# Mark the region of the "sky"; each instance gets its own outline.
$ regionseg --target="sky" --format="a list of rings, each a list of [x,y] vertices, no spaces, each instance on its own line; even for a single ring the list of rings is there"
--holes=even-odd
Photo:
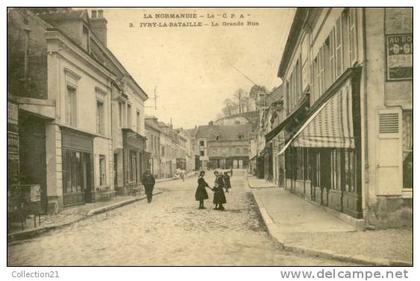
[[[174,127],[192,128],[196,125],[203,125],[216,118],[222,109],[224,99],[231,97],[239,87],[248,90],[256,83],[271,90],[282,82],[276,75],[294,13],[293,8],[215,9],[142,9],[132,8],[130,9],[104,9],[104,16],[108,22],[107,44],[109,48],[123,64],[149,97],[145,104],[146,115],[153,115],[168,123],[172,120]],[[203,22],[202,27],[140,27],[142,23],[175,23],[180,22]],[[198,17],[194,19],[167,19],[157,18],[155,14],[194,14]],[[242,22],[243,26],[223,26],[223,22],[235,23]],[[155,103],[154,96],[155,92],[157,96],[157,111],[154,107]],[[247,25],[247,21],[258,22],[258,25]],[[238,72],[235,68],[249,77],[252,82]],[[211,26],[212,22],[220,26]]]

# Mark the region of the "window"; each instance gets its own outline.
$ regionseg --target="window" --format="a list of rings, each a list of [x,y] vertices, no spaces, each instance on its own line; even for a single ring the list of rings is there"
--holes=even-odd
[[[200,146],[204,146],[204,141],[202,140],[200,140],[199,144]]]
[[[90,46],[89,29],[85,26],[83,26],[83,37],[82,46],[85,50],[89,52]]]
[[[235,151],[236,154],[240,154],[240,148],[236,148]]]
[[[412,121],[412,110],[403,111],[403,188],[413,188],[413,147],[412,143],[413,138]]]
[[[127,127],[130,128],[132,127],[132,118],[131,114],[132,116],[131,105],[129,104],[127,104]]]
[[[342,19],[341,17],[337,20],[335,28],[335,40],[336,46],[335,44],[336,54],[336,77],[338,77],[342,74],[343,70],[343,53],[342,40],[343,36],[342,31]]]
[[[99,182],[100,186],[106,185],[106,159],[105,155],[99,155]]]
[[[77,121],[76,116],[77,112],[76,111],[77,107],[76,98],[76,88],[69,86],[67,86],[66,103],[66,123],[71,126],[75,127],[77,126],[76,121]]]
[[[336,75],[335,55],[335,29],[333,29],[330,34],[329,39],[329,47],[328,45],[329,52],[328,57],[329,55],[329,64],[328,69],[329,69],[328,73],[329,77],[330,85],[335,81]]]
[[[357,53],[357,12],[356,8],[352,8],[350,9],[349,22],[349,27],[350,37],[349,35],[350,43],[349,41],[350,49],[350,62],[352,66],[355,62],[356,62],[358,54]]]
[[[130,151],[130,181],[132,182],[137,180],[137,153],[134,151]]]
[[[240,134],[239,136],[238,134],[238,139],[242,140],[244,137],[244,136]]]
[[[137,132],[141,133],[140,132],[141,128],[141,124],[140,111],[137,111],[136,114],[136,124]]]
[[[248,153],[248,148],[244,147],[246,148],[243,148],[243,153],[246,154]]]
[[[314,82],[314,101],[317,100],[320,95],[319,80],[319,61],[318,56],[315,57],[313,64]]]
[[[123,102],[119,102],[119,120],[118,118],[119,127],[123,127],[124,125],[124,104]]]
[[[106,133],[105,132],[104,119],[104,105],[103,101],[101,101],[97,100],[97,104],[96,109],[97,107],[96,116],[96,129],[97,133],[102,134]]]

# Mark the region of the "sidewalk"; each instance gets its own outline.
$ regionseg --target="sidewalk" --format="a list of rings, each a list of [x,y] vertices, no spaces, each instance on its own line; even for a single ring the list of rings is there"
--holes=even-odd
[[[41,225],[38,224],[38,218],[36,218],[37,227],[34,227],[33,218],[27,219],[24,229],[22,230],[19,224],[8,229],[8,242],[30,238],[46,232],[55,229],[67,226],[94,215],[102,213],[147,198],[144,194],[136,196],[116,196],[111,200],[92,203],[87,203],[83,205],[66,208],[57,214],[53,215],[45,215],[41,216]],[[162,193],[158,188],[152,193],[155,195]]]
[[[254,188],[252,189],[267,188],[277,188],[278,186],[272,182],[268,181],[264,179],[259,179],[254,176],[248,175],[248,181],[249,187]]]
[[[358,231],[355,226],[348,224],[320,207],[310,203],[282,188],[265,188],[251,189],[270,235],[288,250],[318,256],[333,258],[344,261],[369,265],[390,266],[412,266],[412,229],[394,229],[370,231]],[[255,180],[249,177],[249,185],[255,184]]]

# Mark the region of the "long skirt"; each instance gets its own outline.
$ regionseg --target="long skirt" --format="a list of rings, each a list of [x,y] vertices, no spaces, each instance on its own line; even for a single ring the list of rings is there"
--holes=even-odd
[[[209,198],[208,195],[208,194],[205,187],[201,186],[198,186],[195,193],[195,197],[196,201],[198,201],[205,200]]]
[[[225,194],[223,190],[224,189],[217,189],[214,193],[213,203],[216,204],[224,204],[226,203],[226,199]]]

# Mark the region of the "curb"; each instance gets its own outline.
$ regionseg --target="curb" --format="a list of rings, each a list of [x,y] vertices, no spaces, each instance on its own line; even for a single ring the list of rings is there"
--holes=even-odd
[[[276,226],[261,203],[258,198],[255,194],[255,190],[252,190],[248,182],[249,187],[257,205],[262,218],[267,228],[269,235],[286,251],[318,257],[326,258],[330,258],[341,261],[355,263],[364,265],[379,266],[397,266],[410,267],[414,265],[410,262],[398,260],[393,260],[378,258],[372,258],[360,255],[352,256],[339,254],[332,251],[326,250],[320,250],[298,246],[286,243],[278,231]]]
[[[85,216],[79,218],[72,221],[60,224],[51,225],[39,228],[8,234],[7,239],[8,243],[35,237],[41,234],[68,226],[86,219],[92,216],[106,212],[126,205],[142,200],[146,199],[146,196],[141,196],[141,197],[130,199],[123,201],[117,202],[113,204],[106,206],[90,210]],[[157,195],[163,193],[163,191],[158,191],[153,193],[153,195]]]

